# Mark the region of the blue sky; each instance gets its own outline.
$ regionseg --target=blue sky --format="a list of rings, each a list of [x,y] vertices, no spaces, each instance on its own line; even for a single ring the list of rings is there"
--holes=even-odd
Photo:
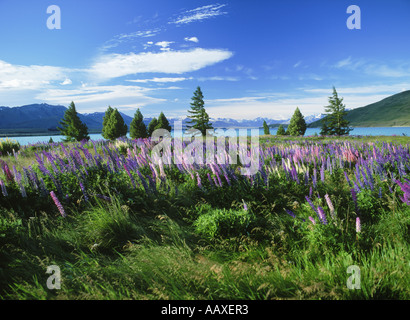
[[[259,117],[278,119],[290,118],[297,106],[305,116],[323,112],[334,85],[348,108],[360,107],[410,88],[410,0],[377,1],[309,0],[230,0],[226,1],[174,0],[127,1],[89,0],[42,1],[0,0],[0,106],[15,106],[36,103],[60,104],[67,106],[73,100],[79,113],[103,112],[110,105],[132,116],[138,107],[146,117],[157,116],[162,110],[167,117],[186,117],[193,92],[200,85],[205,97],[205,106],[211,118],[253,119]],[[47,29],[47,8],[55,4],[61,9],[61,29]],[[345,12],[352,3],[360,7],[361,29],[350,30],[345,23],[351,14]]]

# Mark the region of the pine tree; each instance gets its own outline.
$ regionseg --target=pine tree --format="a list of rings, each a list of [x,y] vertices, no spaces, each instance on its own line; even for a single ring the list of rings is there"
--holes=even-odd
[[[189,118],[192,119],[187,122],[188,123],[187,127],[196,129],[200,131],[202,135],[206,135],[206,129],[213,129],[212,125],[209,121],[209,116],[206,112],[204,106],[204,97],[202,91],[198,85],[196,92],[195,90],[194,95],[192,98],[191,109],[187,111],[190,113]]]
[[[284,135],[286,134],[285,129],[284,129],[282,124],[280,124],[280,126],[278,128],[276,135]]]
[[[155,129],[165,129],[171,132],[171,128],[172,129],[169,123],[169,122],[165,116],[163,112],[161,112],[158,118],[157,125],[156,124]]]
[[[151,137],[156,128],[156,127],[158,124],[158,120],[154,117],[150,122],[148,126],[147,132],[148,130],[148,136]]]
[[[345,111],[345,105],[341,102],[343,102],[343,98],[339,98],[335,87],[333,87],[333,93],[332,97],[329,97],[329,105],[325,107],[325,111],[327,115],[322,121],[321,135],[335,135],[339,136],[344,135],[348,135],[352,128],[349,127],[349,121],[345,119],[346,114],[347,116],[347,111]]]
[[[114,140],[127,134],[127,126],[124,121],[121,115],[116,108],[110,113],[108,120],[107,118],[107,120],[106,125],[104,129],[105,138],[107,139]]]
[[[265,119],[263,123],[264,135],[270,135],[270,131],[269,127],[266,122]]]
[[[107,127],[108,121],[109,123],[110,116],[114,110],[111,106],[108,106],[108,107],[103,118],[103,123],[102,134],[103,138],[108,139],[109,139],[107,133],[106,134]]]
[[[290,121],[290,123],[287,130],[288,130],[289,135],[294,136],[302,136],[305,134],[306,130],[306,123],[303,116],[300,111],[297,107]]]
[[[72,142],[76,141],[89,140],[90,138],[88,135],[88,129],[86,125],[80,119],[76,110],[74,102],[73,101],[65,112],[63,119],[60,122],[61,127],[58,127],[58,129],[61,133],[61,134],[65,136],[64,141],[67,142]]]
[[[148,134],[147,132],[147,128],[144,122],[143,121],[143,116],[139,109],[136,110],[133,120],[131,121],[130,128],[130,136],[132,139],[143,138],[147,138]]]

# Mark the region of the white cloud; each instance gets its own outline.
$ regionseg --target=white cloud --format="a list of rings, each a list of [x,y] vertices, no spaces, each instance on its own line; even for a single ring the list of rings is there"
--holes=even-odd
[[[169,45],[175,42],[169,41],[159,41],[161,42],[156,42],[155,45],[161,47],[160,50],[163,51],[168,51],[170,50],[169,46],[171,46]]]
[[[92,66],[89,71],[92,76],[101,80],[105,80],[133,74],[144,73],[153,73],[180,74],[195,71],[214,64],[223,61],[232,57],[233,53],[227,50],[213,49],[207,49],[198,48],[188,51],[168,51],[157,53],[143,53],[115,54],[101,55],[98,59]]]
[[[167,77],[163,77],[161,78],[143,79],[127,80],[125,80],[129,82],[140,83],[146,83],[150,82],[161,83],[176,82],[188,80],[192,80],[194,78],[190,77],[189,78],[183,77],[177,77],[171,78]]]
[[[215,76],[212,76],[210,77],[200,77],[196,79],[199,81],[238,81],[241,79],[237,77]]]
[[[302,61],[299,61],[292,66],[295,68],[299,67],[302,63]]]
[[[225,4],[219,5],[221,4],[213,4],[204,6],[195,9],[186,11],[181,14],[176,20],[169,22],[169,23],[178,25],[191,23],[193,22],[200,21],[225,14],[227,13],[220,10],[221,9],[226,6]]]
[[[199,41],[200,40],[196,37],[185,37],[184,40],[190,42],[198,43]]]
[[[63,81],[66,77],[65,73],[67,70],[59,67],[32,65],[28,66],[18,65],[13,65],[4,61],[0,60],[0,90],[37,90],[45,86],[50,84],[54,81]]]
[[[59,84],[64,85],[68,85],[72,84],[72,80],[68,78],[67,78],[62,82]]]

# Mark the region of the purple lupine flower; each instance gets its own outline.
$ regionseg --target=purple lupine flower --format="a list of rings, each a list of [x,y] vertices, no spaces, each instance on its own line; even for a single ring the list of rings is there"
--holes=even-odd
[[[196,172],[197,180],[197,186],[200,188],[202,188],[201,178],[200,177],[198,173],[199,172]]]
[[[9,168],[7,164],[8,163],[3,162],[3,170],[5,174],[6,178],[6,180],[12,182],[14,179],[14,177]]]
[[[355,210],[357,214],[358,211],[357,196],[355,189],[351,189],[350,191],[351,191],[352,198],[355,205]]]
[[[27,197],[26,191],[23,184],[21,180],[18,182],[18,183],[22,197],[25,198]]]
[[[325,182],[325,175],[324,166],[323,164],[320,171],[321,181],[324,182]]]
[[[334,216],[334,207],[328,194],[325,194],[325,198],[328,206],[330,210],[330,212],[332,219],[336,218]]]
[[[210,184],[212,187],[212,181],[210,173],[207,173],[207,176]]]
[[[1,179],[0,182],[0,184],[3,196],[5,197],[9,196],[8,195],[5,184],[4,183]]]
[[[296,216],[291,210],[287,209],[284,210],[288,213],[286,214],[289,214],[291,217],[296,218]]]
[[[229,186],[231,186],[231,184],[230,180],[227,175],[228,174],[224,173],[224,176]]]
[[[309,220],[313,223],[311,224],[314,224],[315,226],[316,222],[313,217],[309,216]]]
[[[356,233],[360,233],[361,231],[361,225],[360,218],[358,217],[356,217]]]
[[[318,206],[318,212],[317,210],[319,218],[322,223],[323,224],[327,225],[327,222],[325,213],[322,207]]]
[[[55,193],[53,192],[55,191],[52,191],[51,190],[50,195],[52,198],[61,215],[64,217],[66,217],[66,214],[63,207],[57,197]]]
[[[242,198],[243,204],[243,209],[246,211],[248,211],[248,208],[246,203]]]
[[[379,187],[379,197],[381,200],[382,196],[382,187]]]
[[[315,189],[317,185],[317,172],[316,168],[314,168],[312,180],[313,186]]]
[[[314,212],[318,213],[318,212],[310,198],[307,196],[305,196],[305,198],[313,210]]]
[[[346,180],[351,188],[351,185],[352,187],[351,182],[345,170],[344,173]]]
[[[125,163],[123,166],[126,172],[130,178],[132,184],[135,189],[136,187],[136,185],[134,179],[128,169]]]
[[[395,181],[400,187],[403,192],[403,196],[399,198],[402,200],[402,202],[408,204],[406,205],[410,205],[410,184],[403,183],[398,180],[395,180]]]
[[[79,183],[81,189],[84,196],[85,201],[88,202],[89,200],[89,199],[84,186],[82,182],[80,180]]]

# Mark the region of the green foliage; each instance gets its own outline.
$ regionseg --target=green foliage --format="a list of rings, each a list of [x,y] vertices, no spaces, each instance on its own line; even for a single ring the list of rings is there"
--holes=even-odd
[[[281,136],[285,135],[286,134],[285,129],[284,129],[282,124],[278,127],[276,135]]]
[[[264,121],[263,123],[264,135],[268,135],[270,134],[270,130],[268,125],[267,124],[265,120]]]
[[[348,134],[353,129],[349,127],[349,121],[345,119],[347,112],[343,103],[343,98],[339,98],[336,90],[333,86],[333,93],[332,97],[329,97],[329,105],[325,109],[327,116],[322,120],[322,124],[321,135],[335,135],[339,136]]]
[[[149,138],[151,136],[153,135],[151,134],[155,131],[158,124],[158,122],[157,118],[154,117],[150,122],[147,129]]]
[[[156,124],[155,129],[164,129],[169,131],[170,133],[172,128],[169,123],[169,122],[165,116],[163,112],[161,112],[159,116],[157,122],[157,126]]]
[[[239,236],[250,231],[250,225],[255,221],[255,217],[249,210],[217,209],[208,208],[207,212],[200,215],[194,223],[195,229],[199,234],[209,239],[219,238],[220,237],[224,238],[232,236]]]
[[[209,121],[209,116],[206,111],[204,105],[204,97],[202,92],[199,86],[198,86],[192,98],[191,107],[188,111],[190,120],[188,122],[188,128],[193,128],[199,130],[204,137],[206,134],[206,129],[213,129],[212,125]]]
[[[144,122],[143,121],[143,116],[139,109],[136,110],[134,117],[130,125],[130,137],[133,139],[142,138],[146,138],[148,137],[147,128]]]
[[[112,113],[114,110],[111,106],[108,106],[108,107],[103,118],[103,123],[102,134],[103,138],[108,139],[109,139],[107,134],[108,124],[110,120],[110,117]]]
[[[291,136],[302,136],[305,134],[306,128],[306,123],[303,116],[300,111],[297,107],[290,121],[290,123],[287,129],[287,130]]]
[[[261,172],[252,177],[252,184],[240,175],[228,185],[221,174],[223,187],[208,183],[207,172],[216,177],[208,167],[196,170],[202,181],[202,187],[198,187],[196,178],[172,165],[164,167],[165,177],[154,180],[157,186],[146,193],[136,170],[129,170],[137,186],[131,187],[130,176],[121,167],[123,153],[119,152],[123,140],[96,145],[95,152],[102,153],[106,146],[116,150],[119,164],[114,172],[115,159],[110,163],[110,170],[105,163],[81,167],[75,174],[69,170],[57,170],[64,167],[59,161],[44,164],[54,174],[45,179],[46,189],[55,190],[55,181],[61,182],[62,194],[58,196],[68,215],[62,219],[48,195],[44,196],[27,180],[27,198],[22,198],[18,184],[14,182],[7,183],[7,198],[0,193],[0,299],[196,299],[218,300],[227,299],[400,299],[407,300],[410,296],[408,270],[410,235],[410,207],[400,201],[395,193],[389,194],[387,182],[375,181],[386,185],[381,199],[375,191],[364,188],[357,195],[362,224],[361,233],[356,233],[354,204],[343,171],[351,176],[354,169],[346,164],[343,169],[335,168],[312,190],[312,203],[324,209],[329,224],[320,224],[314,211],[305,199],[311,184],[303,184],[304,172],[298,172],[299,183],[287,178],[282,165],[275,171],[273,163],[280,164],[284,156],[283,152],[267,153],[264,165],[272,169],[265,184]],[[50,290],[46,287],[47,275],[45,271],[50,264],[61,267],[62,285],[60,290]],[[358,265],[361,271],[361,290],[351,290],[346,287],[347,266]],[[278,138],[264,146],[276,145],[279,149],[297,145],[306,145],[306,141],[295,137]],[[148,185],[148,177],[155,179],[151,166],[141,164],[138,168]],[[335,210],[333,219],[324,194],[329,194]],[[79,184],[81,180],[89,197],[87,202]],[[285,213],[285,208],[293,210],[296,219]],[[135,141],[127,140],[123,145],[132,147]],[[9,167],[16,157],[8,157]],[[311,223],[308,216],[313,216],[317,223]],[[309,139],[307,143],[316,143],[317,139]],[[41,149],[23,151],[39,153]],[[70,150],[74,144],[64,144]],[[305,165],[297,162],[299,170]],[[37,168],[36,173],[40,177],[42,172]]]
[[[13,154],[13,152],[18,152],[20,149],[20,145],[16,140],[12,140],[7,138],[5,139],[1,139],[0,142],[0,154],[3,155],[9,154]]]
[[[116,108],[111,111],[109,106],[109,108],[106,112],[105,119],[105,124],[103,127],[103,136],[105,139],[114,140],[120,137],[125,136],[126,136],[128,128],[123,119],[121,115]]]
[[[66,136],[65,137],[64,141],[67,142],[80,141],[84,140],[89,140],[88,129],[86,125],[80,119],[76,110],[74,102],[71,103],[67,110],[66,110],[63,118],[58,129],[62,135]]]

